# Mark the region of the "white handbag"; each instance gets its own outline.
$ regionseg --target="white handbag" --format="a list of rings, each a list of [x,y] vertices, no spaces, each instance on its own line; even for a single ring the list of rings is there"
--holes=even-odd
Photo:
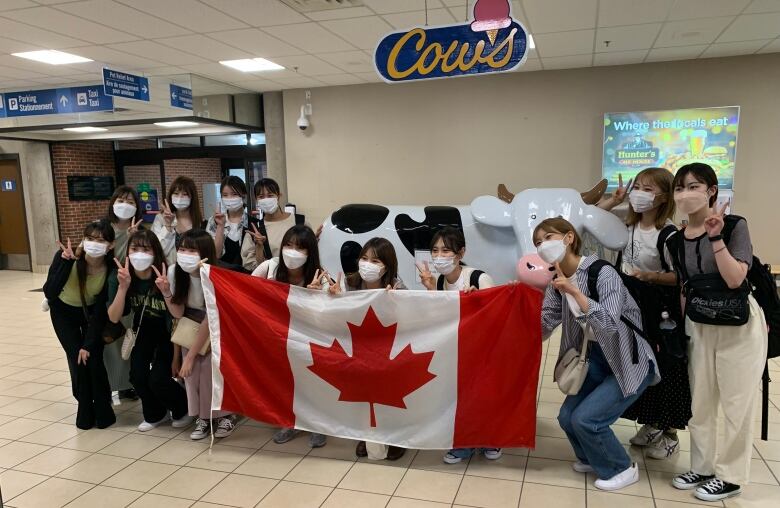
[[[554,379],[558,385],[559,389],[566,395],[577,395],[581,388],[587,375],[589,364],[588,334],[586,329],[580,350],[573,348],[568,349],[556,364],[554,371]]]
[[[148,301],[148,294],[147,294],[139,321],[138,326],[134,332],[131,326],[126,329],[126,331],[121,350],[121,356],[123,360],[129,360],[136,341],[137,335],[140,329]]]

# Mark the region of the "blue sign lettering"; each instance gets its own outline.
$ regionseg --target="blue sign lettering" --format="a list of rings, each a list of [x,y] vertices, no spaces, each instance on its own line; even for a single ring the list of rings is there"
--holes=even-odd
[[[105,68],[103,70],[103,83],[106,95],[114,96],[129,99],[144,101],[150,101],[149,86],[148,78],[143,77]]]
[[[191,89],[173,84],[170,84],[170,102],[171,106],[186,109],[192,110],[192,91]]]
[[[113,110],[113,99],[105,95],[101,85],[14,92],[7,92],[3,94],[0,109],[0,117],[14,117],[88,112]]]

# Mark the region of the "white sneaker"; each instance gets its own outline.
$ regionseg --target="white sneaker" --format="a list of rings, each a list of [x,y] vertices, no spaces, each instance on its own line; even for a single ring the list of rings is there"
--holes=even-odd
[[[630,444],[638,446],[648,446],[657,440],[663,435],[663,431],[655,428],[650,425],[644,425],[637,433],[635,436],[630,439]]]
[[[138,432],[147,432],[153,429],[166,422],[170,419],[170,415],[166,414],[162,419],[157,422],[151,423],[144,420],[138,427]]]
[[[646,448],[646,455],[650,458],[658,460],[666,459],[672,457],[674,454],[679,453],[679,440],[664,433],[661,437],[650,444]]]
[[[484,457],[489,460],[495,460],[499,459],[502,455],[502,448],[484,448],[483,453]]]
[[[639,480],[639,470],[637,464],[633,463],[629,468],[607,480],[597,479],[594,484],[597,489],[608,491],[613,491],[621,489],[638,482]]]
[[[209,425],[208,421],[204,419],[198,418],[196,421],[194,430],[190,435],[191,440],[199,440],[203,439],[209,435]]]
[[[193,423],[194,418],[191,416],[185,414],[184,416],[178,419],[174,419],[172,422],[172,427],[177,428],[185,428],[189,426]]]
[[[588,464],[583,463],[580,461],[578,461],[572,464],[572,468],[575,472],[582,473],[589,473],[594,471],[594,469]]]

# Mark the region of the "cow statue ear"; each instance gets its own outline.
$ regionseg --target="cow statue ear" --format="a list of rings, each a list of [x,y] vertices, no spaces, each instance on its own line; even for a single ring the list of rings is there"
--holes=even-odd
[[[480,196],[473,200],[470,207],[472,216],[476,221],[490,226],[499,227],[512,227],[512,221],[511,206],[504,201],[492,196]]]

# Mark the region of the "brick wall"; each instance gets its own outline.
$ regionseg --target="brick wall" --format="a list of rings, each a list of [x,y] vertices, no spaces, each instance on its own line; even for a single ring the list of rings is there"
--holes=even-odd
[[[219,183],[221,179],[221,161],[217,158],[203,158],[199,159],[172,159],[164,161],[166,184],[166,193],[168,187],[177,176],[187,176],[193,179],[196,185],[199,200],[204,219],[205,220],[213,214],[213,210],[203,210],[203,185],[210,183]]]
[[[79,239],[87,222],[106,216],[109,200],[85,201],[70,201],[68,196],[67,177],[79,175],[90,176],[106,176],[115,177],[113,150],[112,142],[78,142],[76,143],[53,143],[51,147],[53,169],[59,216],[59,229],[60,238],[64,239],[69,237],[73,240]]]

